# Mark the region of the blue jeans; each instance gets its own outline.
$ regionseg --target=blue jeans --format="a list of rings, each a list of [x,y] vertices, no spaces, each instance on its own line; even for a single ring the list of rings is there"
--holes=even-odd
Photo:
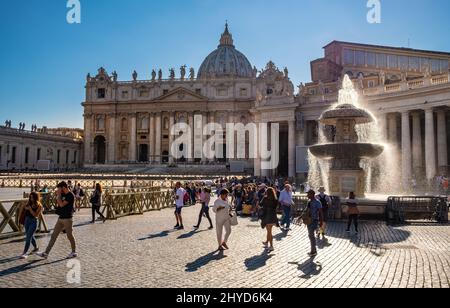
[[[30,248],[30,244],[32,244],[35,249],[38,249],[37,244],[35,236],[34,236],[37,229],[37,225],[38,221],[36,218],[32,218],[27,216],[25,219],[25,226],[26,242],[24,250],[24,254],[26,254]]]
[[[307,226],[308,230],[308,236],[310,240],[311,248],[311,253],[315,253],[317,252],[316,245],[315,231],[318,229],[319,225],[319,221],[317,220],[312,220],[314,221],[310,224],[312,225]]]
[[[291,206],[282,205],[283,213],[283,218],[281,222],[281,226],[287,225],[286,226],[287,230],[290,226],[291,220]]]

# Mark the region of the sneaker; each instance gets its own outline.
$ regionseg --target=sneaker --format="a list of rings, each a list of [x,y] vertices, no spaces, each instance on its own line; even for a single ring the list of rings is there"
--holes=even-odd
[[[35,250],[34,248],[30,254],[32,255],[37,253],[38,251],[39,253],[39,248],[35,248]]]
[[[174,227],[174,229],[176,229],[180,227],[179,224],[176,224]]]
[[[266,250],[268,247],[268,242],[262,242],[263,245]]]
[[[215,227],[211,226],[207,229],[209,230],[213,230],[214,228]]]
[[[268,247],[267,250],[267,252],[273,252],[275,250],[274,247]]]
[[[184,228],[184,226],[182,225],[177,228],[179,230],[183,230]]]
[[[20,256],[21,261],[22,260],[26,260],[28,257],[28,255],[26,254],[24,254]]]
[[[312,252],[308,253],[308,255],[309,257],[313,257],[317,256],[317,252]]]
[[[47,259],[48,258],[48,254],[44,252],[37,252],[36,255],[44,259]]]
[[[71,252],[67,258],[70,259],[77,258],[78,256],[79,255],[75,252],[72,252],[72,254]]]

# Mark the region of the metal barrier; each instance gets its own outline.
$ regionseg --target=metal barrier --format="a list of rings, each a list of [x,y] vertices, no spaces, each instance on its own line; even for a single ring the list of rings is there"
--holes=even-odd
[[[8,200],[0,201],[0,212],[3,216],[2,220],[0,224],[0,239],[17,236],[24,235],[24,230],[23,226],[19,222],[19,216],[22,208],[27,201],[25,198],[21,200]],[[49,233],[48,228],[43,214],[41,214],[38,220],[39,222],[37,233]],[[6,209],[6,204],[12,204],[8,211]],[[6,228],[9,224],[10,230]]]
[[[112,220],[125,216],[134,215],[140,215],[147,211],[158,210],[165,208],[172,207],[174,204],[174,196],[172,190],[163,191],[161,188],[152,190],[140,192],[116,193],[109,193],[105,195],[103,206],[105,205],[104,212],[106,208],[106,218]]]
[[[427,196],[423,197],[419,196],[406,196],[404,197],[389,197],[388,199],[386,211],[386,219],[388,223],[399,224],[405,223],[408,220],[426,219],[431,221],[435,221],[439,223],[447,223],[448,221],[449,208],[445,197],[433,197]]]
[[[104,187],[126,187],[130,186],[131,188],[142,187],[154,187],[163,186],[170,187],[173,185],[172,181],[168,181],[142,180],[124,180],[120,179],[116,180],[92,179],[79,179],[73,178],[73,182],[80,183],[82,187],[87,188],[95,188],[96,183],[100,183]],[[0,181],[0,188],[29,188],[33,187],[36,181],[35,179],[3,178]],[[62,181],[62,179],[46,179],[44,178],[40,180],[41,188],[44,184],[51,188],[56,187],[58,183]]]
[[[56,192],[48,192],[46,193],[39,193],[41,198],[41,202],[44,208],[44,214],[54,213],[56,209]],[[147,187],[143,188],[115,188],[105,189],[104,197],[112,193],[134,193],[156,191],[158,191],[162,188],[158,187]],[[80,209],[85,208],[91,208],[90,200],[94,192],[94,189],[88,190],[83,189],[84,195],[78,199],[75,200],[75,207]],[[28,199],[30,194],[31,193],[24,193],[23,196],[24,199]]]

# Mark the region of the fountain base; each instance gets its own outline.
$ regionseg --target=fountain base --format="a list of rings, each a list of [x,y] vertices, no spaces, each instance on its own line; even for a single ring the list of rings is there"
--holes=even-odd
[[[339,170],[331,169],[329,174],[330,178],[330,194],[336,196],[343,198],[347,198],[349,192],[354,192],[357,198],[365,198],[365,191],[366,175],[364,169],[348,170]]]

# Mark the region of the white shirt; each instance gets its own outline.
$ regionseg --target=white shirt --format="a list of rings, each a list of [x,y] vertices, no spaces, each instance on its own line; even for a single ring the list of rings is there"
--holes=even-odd
[[[186,191],[182,188],[181,187],[177,189],[176,194],[177,197],[176,202],[176,207],[179,208],[184,206],[184,196],[186,192]]]
[[[216,220],[219,221],[224,221],[227,219],[229,219],[229,215],[230,205],[227,201],[225,201],[220,198],[214,202],[213,211],[215,214],[216,212]],[[224,208],[218,211],[218,207],[224,207]]]

